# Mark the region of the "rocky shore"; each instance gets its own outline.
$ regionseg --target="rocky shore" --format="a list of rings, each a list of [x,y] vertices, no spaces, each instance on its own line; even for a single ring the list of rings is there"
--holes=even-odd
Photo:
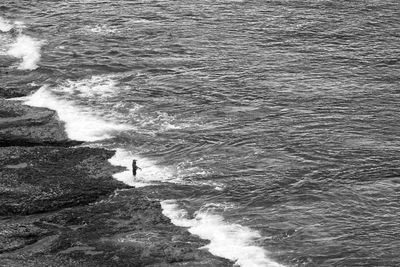
[[[208,242],[189,234],[187,230],[173,225],[168,218],[163,215],[160,204],[156,201],[148,198],[140,189],[130,187],[112,178],[112,174],[123,170],[125,168],[112,166],[107,160],[115,153],[106,149],[85,147],[79,142],[68,139],[62,122],[57,119],[57,114],[52,110],[24,106],[19,101],[0,99],[0,266],[232,266],[232,262],[214,256],[205,250],[199,249]],[[0,97],[15,97],[28,94],[30,90],[5,91],[0,85]]]

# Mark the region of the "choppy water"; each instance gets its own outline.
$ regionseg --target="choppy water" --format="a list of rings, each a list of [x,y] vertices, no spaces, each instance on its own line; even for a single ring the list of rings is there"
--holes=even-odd
[[[191,232],[212,241],[207,248],[213,253],[236,261],[243,266],[400,266],[400,108],[400,2],[393,0],[336,1],[290,0],[235,0],[129,1],[93,0],[41,1],[3,0],[0,4],[0,55],[1,87],[42,86],[27,102],[32,105],[43,106],[57,110],[71,138],[88,141],[90,145],[119,149],[111,163],[129,166],[131,158],[137,158],[142,171],[134,181],[129,171],[114,175],[117,179],[146,188],[151,196],[159,198],[166,214],[177,224],[189,228]]]

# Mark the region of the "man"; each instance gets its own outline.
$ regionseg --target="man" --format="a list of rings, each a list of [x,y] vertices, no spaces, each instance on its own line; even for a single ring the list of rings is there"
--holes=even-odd
[[[132,173],[135,178],[136,176],[137,169],[143,170],[141,168],[136,165],[136,161],[135,158],[132,162]]]

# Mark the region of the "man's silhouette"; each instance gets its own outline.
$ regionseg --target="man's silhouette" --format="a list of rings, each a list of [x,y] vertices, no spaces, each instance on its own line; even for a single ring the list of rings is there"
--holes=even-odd
[[[136,161],[135,158],[132,162],[132,173],[135,178],[136,176],[137,169],[143,170],[141,168],[136,165]]]

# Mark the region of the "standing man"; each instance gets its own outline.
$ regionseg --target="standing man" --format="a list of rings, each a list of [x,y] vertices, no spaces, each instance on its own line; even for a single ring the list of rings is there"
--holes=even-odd
[[[136,165],[136,161],[137,160],[133,159],[132,164],[132,171],[133,177],[137,177],[136,176],[137,169],[143,170],[141,168]]]

